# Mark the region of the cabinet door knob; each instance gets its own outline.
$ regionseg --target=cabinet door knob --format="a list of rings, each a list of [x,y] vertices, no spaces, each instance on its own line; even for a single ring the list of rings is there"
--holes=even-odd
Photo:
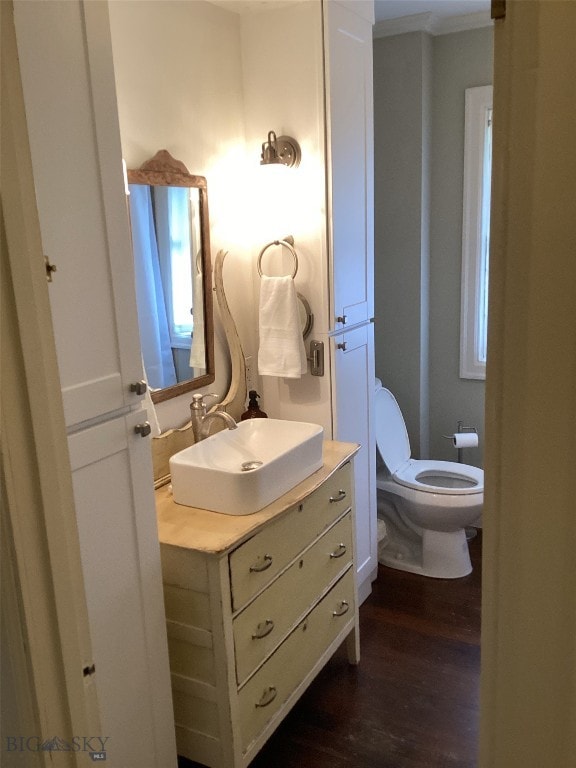
[[[333,559],[340,558],[346,553],[347,549],[346,545],[343,543],[339,543],[335,551],[330,554],[330,558]]]
[[[346,492],[344,489],[340,489],[335,496],[331,496],[329,499],[330,504],[331,503],[336,503],[341,501],[345,499],[346,497]]]
[[[129,388],[131,392],[133,392],[139,395],[143,395],[147,389],[147,383],[143,380],[131,383]]]
[[[347,613],[349,609],[349,605],[347,601],[341,600],[336,610],[333,611],[332,614],[335,618],[343,615]]]
[[[337,316],[336,319],[337,322],[342,324],[346,324],[346,318],[347,316],[345,314],[341,316]]]
[[[266,570],[272,565],[273,559],[271,555],[265,554],[260,562],[258,562],[254,565],[249,567],[249,571],[258,573]]]
[[[263,622],[259,623],[254,634],[251,635],[252,639],[261,639],[265,637],[271,633],[274,628],[274,621],[267,619]]]
[[[336,347],[341,350],[344,351],[345,351],[347,346],[347,342],[340,342],[342,343],[337,343]]]
[[[255,704],[255,707],[265,707],[272,703],[276,697],[277,693],[277,689],[273,686],[269,686],[264,690],[260,701]]]
[[[50,262],[48,256],[44,255],[46,278],[48,282],[53,282],[53,275],[57,270],[56,265]]]
[[[134,427],[134,431],[142,437],[148,436],[151,432],[151,427],[148,421],[143,423],[138,424]]]

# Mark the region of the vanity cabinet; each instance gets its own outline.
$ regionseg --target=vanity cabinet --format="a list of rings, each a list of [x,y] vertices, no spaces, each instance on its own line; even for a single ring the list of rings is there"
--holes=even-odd
[[[351,460],[357,445],[327,441],[324,447],[324,467],[275,502],[252,516],[228,516],[175,504],[166,485],[156,491],[170,662],[178,753],[213,768],[234,768],[247,766],[335,650],[346,640],[351,664],[359,661],[358,606],[355,577],[354,510]]]

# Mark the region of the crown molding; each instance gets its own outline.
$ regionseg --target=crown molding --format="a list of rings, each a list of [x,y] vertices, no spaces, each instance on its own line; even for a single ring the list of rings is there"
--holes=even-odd
[[[438,17],[432,12],[426,12],[377,22],[373,29],[373,37],[378,38],[414,32],[425,32],[434,36],[493,26],[489,11],[485,12],[444,17]]]

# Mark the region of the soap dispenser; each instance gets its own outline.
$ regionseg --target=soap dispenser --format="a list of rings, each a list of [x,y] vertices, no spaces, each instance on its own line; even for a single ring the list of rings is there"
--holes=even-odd
[[[247,410],[241,415],[241,420],[245,420],[255,418],[267,418],[267,414],[260,409],[258,403],[258,398],[260,397],[255,390],[249,390],[249,402]]]

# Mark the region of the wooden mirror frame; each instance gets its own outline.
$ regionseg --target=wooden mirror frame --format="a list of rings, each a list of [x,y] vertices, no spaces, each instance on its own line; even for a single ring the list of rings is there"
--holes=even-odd
[[[207,185],[206,177],[191,175],[185,165],[171,156],[167,150],[159,150],[155,156],[143,164],[139,169],[127,171],[128,183],[152,186],[169,186],[195,188],[199,190],[200,229],[202,249],[203,292],[205,339],[206,369],[205,374],[156,391],[151,391],[152,402],[158,403],[205,386],[213,382],[215,378],[214,349],[214,330],[212,276]]]

